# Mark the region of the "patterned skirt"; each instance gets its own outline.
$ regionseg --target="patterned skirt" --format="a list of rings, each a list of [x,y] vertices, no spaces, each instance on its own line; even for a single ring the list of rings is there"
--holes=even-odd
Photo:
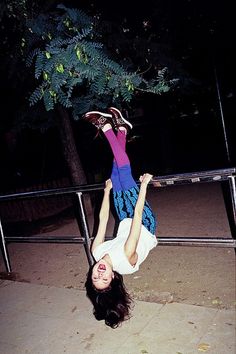
[[[121,221],[126,218],[133,218],[135,206],[138,198],[139,190],[138,185],[127,190],[113,191],[113,195],[115,208],[119,219]],[[142,218],[142,223],[146,228],[146,229],[154,235],[156,230],[157,222],[156,218],[150,206],[146,200],[145,203]]]

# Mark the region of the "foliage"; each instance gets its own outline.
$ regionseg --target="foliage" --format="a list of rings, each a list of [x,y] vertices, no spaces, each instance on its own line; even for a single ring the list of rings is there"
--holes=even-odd
[[[28,32],[25,38],[25,50],[27,55],[26,64],[29,67],[34,64],[35,77],[38,82],[37,86],[29,99],[32,106],[42,99],[47,111],[53,110],[58,102],[66,108],[71,108],[75,118],[86,111],[96,108],[100,109],[112,102],[118,104],[122,101],[129,102],[138,91],[156,94],[160,94],[169,91],[176,80],[168,80],[166,68],[158,71],[156,78],[148,81],[139,71],[131,71],[111,58],[102,42],[97,40],[98,35],[96,23],[97,19],[89,16],[79,9],[69,8],[58,4],[56,13],[40,14],[37,18],[27,21]]]

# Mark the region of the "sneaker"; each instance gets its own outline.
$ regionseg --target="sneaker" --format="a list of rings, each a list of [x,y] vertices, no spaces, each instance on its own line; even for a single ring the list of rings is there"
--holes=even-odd
[[[83,119],[84,119],[92,124],[98,129],[102,129],[107,123],[111,124],[112,123],[108,120],[113,118],[111,114],[109,114],[97,111],[90,111],[83,115]]]
[[[126,128],[132,129],[133,127],[133,125],[123,117],[122,113],[116,108],[112,107],[109,107],[108,109],[109,113],[111,113],[114,125],[116,129],[117,129],[122,126],[124,126]]]

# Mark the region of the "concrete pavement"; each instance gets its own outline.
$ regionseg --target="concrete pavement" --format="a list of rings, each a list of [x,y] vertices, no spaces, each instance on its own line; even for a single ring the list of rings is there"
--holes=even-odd
[[[235,354],[235,311],[176,303],[159,304],[140,301],[135,302],[132,318],[119,328],[114,330],[95,320],[92,314],[92,307],[84,291],[74,289],[50,287],[41,285],[5,280],[0,280],[0,354],[78,354],[82,353],[107,354],[193,354],[203,352],[211,354]]]

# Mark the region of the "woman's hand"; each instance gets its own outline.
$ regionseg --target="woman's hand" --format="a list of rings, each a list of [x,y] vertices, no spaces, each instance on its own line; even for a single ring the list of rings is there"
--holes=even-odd
[[[151,180],[153,176],[154,175],[148,174],[150,173],[146,173],[144,174],[139,177],[139,181],[140,181],[142,185],[148,185],[148,184]]]
[[[112,183],[111,179],[109,179],[105,181],[105,186],[104,190],[109,192],[112,188]]]

